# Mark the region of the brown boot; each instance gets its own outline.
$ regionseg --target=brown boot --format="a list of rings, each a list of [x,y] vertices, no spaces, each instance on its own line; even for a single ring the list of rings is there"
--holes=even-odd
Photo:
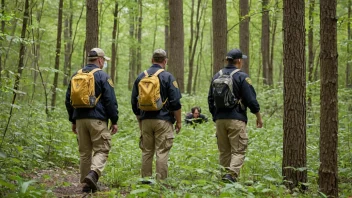
[[[92,190],[94,192],[98,190],[98,186],[97,184],[99,177],[97,173],[95,171],[91,170],[85,178],[83,182],[87,184]]]

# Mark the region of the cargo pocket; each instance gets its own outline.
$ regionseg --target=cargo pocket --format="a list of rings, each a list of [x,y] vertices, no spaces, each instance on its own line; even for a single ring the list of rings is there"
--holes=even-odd
[[[163,146],[162,153],[167,152],[172,148],[173,144],[174,137],[173,135],[169,135],[167,136],[166,136]]]
[[[248,136],[245,130],[242,130],[239,135],[239,146],[238,151],[241,152],[245,152],[246,149],[248,145]]]
[[[143,138],[144,137],[140,136],[139,141],[139,147],[143,152],[144,149],[143,142]]]
[[[107,133],[103,133],[102,135],[101,133],[101,137],[103,141],[102,149],[105,151],[110,151],[111,147],[111,134]]]

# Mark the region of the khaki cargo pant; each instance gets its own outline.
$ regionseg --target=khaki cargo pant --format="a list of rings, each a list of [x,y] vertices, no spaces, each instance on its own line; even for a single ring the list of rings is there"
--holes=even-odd
[[[79,148],[80,158],[80,182],[82,183],[85,177],[86,177],[90,170],[93,170],[100,176],[106,164],[109,152],[111,148],[111,135],[106,122],[100,120],[94,119],[80,119],[76,121],[76,126],[78,137]]]
[[[166,179],[168,175],[168,162],[169,152],[173,144],[174,134],[173,130],[173,126],[170,122],[163,120],[151,119],[142,120],[142,128],[139,146],[142,151],[142,160],[141,177],[148,177],[152,176],[152,165],[153,161],[154,153],[156,153],[156,178],[160,180]]]
[[[246,150],[248,143],[248,136],[246,130],[246,123],[242,121],[231,119],[220,119],[216,121],[216,129],[217,141],[219,153],[219,157],[220,165],[226,168],[231,175],[237,178],[239,174],[244,161]]]

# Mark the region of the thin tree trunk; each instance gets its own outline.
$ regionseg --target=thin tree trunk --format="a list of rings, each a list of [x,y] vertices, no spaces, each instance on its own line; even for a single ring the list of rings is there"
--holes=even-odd
[[[275,10],[273,20],[272,33],[271,47],[270,55],[269,68],[269,73],[271,73],[272,77],[272,82],[274,78],[273,70],[274,66],[274,52],[276,36],[277,22],[277,18],[279,8],[278,1],[279,0],[275,0]]]
[[[168,53],[170,49],[170,40],[169,25],[170,21],[169,12],[169,0],[164,0],[164,4],[165,10],[164,12],[165,24],[164,30],[165,34],[165,49]]]
[[[219,0],[217,1],[213,0],[212,3],[212,7],[213,15],[212,13],[213,37],[213,75],[215,75],[219,70],[223,68],[224,64],[224,57],[226,56],[227,48],[227,17],[226,0]]]
[[[65,51],[64,68],[64,72],[63,85],[67,87],[68,83],[70,76],[67,74],[69,73],[68,71],[71,67],[72,39],[72,29],[73,15],[72,11],[73,9],[73,5],[72,0],[70,0],[69,3],[70,6],[68,14],[66,15],[64,24],[65,26],[64,33],[65,47],[64,45]]]
[[[263,80],[264,84],[268,85],[272,85],[273,84],[272,79],[272,74],[270,74],[269,61],[270,61],[269,57],[270,43],[270,26],[269,15],[268,4],[268,0],[263,0],[262,3],[262,41],[261,46],[262,58],[263,76]]]
[[[13,91],[13,97],[10,109],[8,120],[2,137],[2,141],[0,145],[0,149],[2,146],[2,144],[4,140],[12,117],[13,109],[16,99],[17,94],[19,90],[20,82],[21,77],[24,66],[24,59],[26,48],[25,41],[24,43],[25,38],[26,38],[27,25],[29,17],[29,0],[25,0],[25,4],[24,11],[22,27],[21,35],[21,39],[23,42],[20,43],[19,60],[18,68],[17,73],[15,76],[15,79]]]
[[[138,44],[137,47],[137,61],[136,74],[137,77],[140,72],[141,72],[142,62],[141,64],[142,58],[141,54],[142,38],[142,20],[143,16],[142,15],[143,13],[142,0],[138,0],[138,9],[139,13],[138,18],[137,37]]]
[[[117,66],[116,62],[117,56],[117,47],[116,47],[118,42],[117,41],[117,34],[118,16],[118,1],[115,1],[114,16],[114,20],[112,34],[112,45],[111,70],[111,80],[112,78],[113,82],[117,82],[117,71],[116,66]]]
[[[8,60],[8,56],[10,52],[11,48],[14,38],[17,38],[14,36],[17,28],[17,24],[18,18],[16,17],[15,16],[12,22],[11,20],[11,24],[13,24],[12,28],[11,37],[9,44],[7,48],[5,57],[2,69],[5,70],[6,66],[6,61]],[[19,6],[18,5],[18,0],[16,0],[15,3],[15,7]],[[9,77],[7,71],[7,77]]]
[[[1,0],[1,4],[0,7],[2,16],[6,15],[5,14],[5,0]],[[3,69],[2,68],[2,51],[1,49],[0,56],[0,83],[2,79],[2,78],[1,74]],[[4,33],[5,33],[5,20],[1,20],[1,32]],[[3,46],[2,42],[3,42],[1,38],[0,40],[0,45]]]
[[[184,37],[183,14],[183,0],[176,1],[174,0],[169,0],[170,30],[170,41],[169,64],[169,70],[174,76],[178,84],[178,86],[181,92],[184,92]]]
[[[249,75],[250,70],[249,69],[250,60],[249,51],[249,45],[250,37],[249,26],[250,18],[248,14],[249,12],[249,5],[248,0],[241,0],[239,1],[240,7],[240,28],[239,32],[240,48],[244,55],[245,53],[248,57],[247,59],[243,59],[242,71],[243,71]]]
[[[52,96],[51,105],[51,109],[54,110],[56,105],[56,90],[58,85],[58,81],[59,73],[58,74],[60,64],[61,46],[62,25],[63,5],[63,0],[60,0],[59,2],[58,21],[57,38],[56,49],[55,68],[55,72],[52,90]]]
[[[86,53],[83,54],[85,54],[91,50],[91,49],[99,46],[98,41],[99,30],[98,17],[98,1],[96,0],[86,0],[86,7],[87,5],[86,14],[86,44],[85,49]]]
[[[337,21],[336,12],[337,0],[320,0],[320,40],[321,52],[320,56],[321,68],[321,79],[320,83],[321,87],[320,100],[321,100],[320,113],[320,158],[319,177],[318,182],[320,191],[329,197],[338,197],[338,154],[337,150],[338,144],[338,68],[337,37]]]
[[[285,185],[291,190],[294,188],[299,187],[303,190],[307,189],[304,183],[307,183],[306,142],[306,73],[305,50],[305,5],[304,0],[284,0],[283,15],[283,26],[284,36],[283,49],[284,57],[283,61],[284,65],[284,114],[283,127],[284,131],[283,142],[283,149],[282,172],[285,181]]]
[[[315,0],[310,0],[309,3],[309,21],[308,40],[308,82],[312,82],[313,81],[313,77],[314,59],[314,52],[313,45],[314,47],[313,32],[314,18],[313,16],[315,4]],[[312,106],[311,89],[309,85],[308,97],[307,98],[308,108],[311,108]]]
[[[153,42],[151,51],[152,53],[155,49],[156,43],[156,37],[158,30],[158,14],[159,13],[155,12],[154,19],[155,24],[153,32]],[[158,10],[158,7],[161,5],[155,4],[155,10]]]
[[[128,89],[130,90],[132,89],[133,83],[135,79],[136,67],[136,61],[135,38],[135,12],[133,7],[132,5],[130,9],[129,7],[129,19],[130,27],[129,31],[130,43],[129,49],[130,47],[129,64],[129,72]]]
[[[347,23],[348,23],[347,31],[348,37],[347,49],[347,53],[348,55],[351,54],[350,51],[350,43],[352,39],[351,28],[351,0],[349,0],[348,3],[348,19],[349,19]],[[352,69],[351,62],[349,59],[346,64],[346,88],[352,88],[352,75],[351,77]]]

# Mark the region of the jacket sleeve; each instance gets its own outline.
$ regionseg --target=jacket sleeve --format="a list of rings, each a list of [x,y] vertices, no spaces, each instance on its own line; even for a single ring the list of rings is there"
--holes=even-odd
[[[137,78],[134,83],[131,96],[131,100],[132,110],[135,115],[139,116],[141,113],[139,108],[138,107],[138,88],[139,78]]]
[[[182,97],[176,81],[174,77],[171,74],[168,79],[168,88],[167,92],[169,104],[169,110],[172,111],[176,111],[180,109],[181,109],[181,105],[180,100]]]
[[[212,114],[213,120],[214,118],[216,108],[214,104],[213,89],[212,85],[213,81],[213,79],[210,84],[210,86],[208,94],[208,102],[209,112]]]
[[[72,107],[70,99],[71,95],[70,97],[71,91],[71,83],[70,81],[66,92],[65,104],[67,112],[69,117],[69,121],[73,123],[71,124],[75,124],[76,122],[73,118],[73,114],[74,110],[73,105]]]
[[[251,86],[251,81],[247,75],[246,76],[242,76],[243,79],[241,79],[242,82],[240,86],[242,99],[242,103],[250,109],[251,113],[255,114],[256,113],[260,111],[260,107],[258,102],[256,98],[256,93],[252,85]]]
[[[107,115],[110,120],[112,124],[117,124],[118,118],[118,105],[113,85],[111,80],[109,76],[105,74],[106,75],[102,75],[102,93],[101,99]]]

